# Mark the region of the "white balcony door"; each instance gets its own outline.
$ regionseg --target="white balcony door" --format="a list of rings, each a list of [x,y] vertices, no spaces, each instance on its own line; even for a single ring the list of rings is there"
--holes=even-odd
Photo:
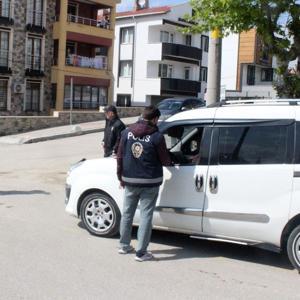
[[[0,0],[0,8],[1,16],[6,17],[10,17],[10,0]]]
[[[8,67],[9,48],[9,32],[5,31],[0,31],[0,66],[4,67]]]
[[[41,38],[29,37],[28,36],[27,47],[27,67],[34,70],[40,70],[41,66],[41,52],[42,40]]]
[[[44,0],[28,0],[27,5],[27,23],[32,24],[38,26],[42,26],[43,24],[43,8],[44,10],[43,4]]]

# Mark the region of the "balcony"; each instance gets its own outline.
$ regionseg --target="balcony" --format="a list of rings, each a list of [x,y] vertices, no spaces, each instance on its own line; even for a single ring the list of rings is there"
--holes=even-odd
[[[90,68],[100,70],[107,70],[107,57],[105,56],[87,57],[74,54],[70,54],[66,59],[66,65],[70,66],[86,68]]]
[[[167,43],[162,43],[162,58],[165,59],[179,61],[186,62],[194,64],[199,65],[199,63],[202,59],[202,50],[198,48],[179,44]]]
[[[44,60],[42,56],[39,56],[27,55],[26,59],[25,72],[26,76],[30,76],[39,77],[46,75],[44,73],[43,59]]]
[[[40,33],[44,34],[46,32],[45,23],[45,16],[43,12],[41,11],[32,10],[27,12],[26,21],[26,29],[31,32]]]
[[[197,81],[179,79],[169,78],[161,78],[161,94],[171,94],[180,95],[197,96],[198,94],[201,90],[201,83]]]
[[[97,101],[87,101],[73,100],[71,104],[71,102],[69,98],[68,99],[64,99],[64,109],[70,109],[72,105],[73,110],[74,109],[78,109],[93,110],[97,109],[98,110],[100,105],[102,105]]]
[[[106,29],[110,29],[110,22],[107,20],[102,20],[98,21],[97,19],[92,19],[75,15],[68,14],[67,19],[68,22],[71,22],[84,25],[97,27],[100,28]]]
[[[0,73],[5,74],[10,74],[11,72],[11,66],[12,58],[11,60],[12,54],[9,50],[0,49]]]

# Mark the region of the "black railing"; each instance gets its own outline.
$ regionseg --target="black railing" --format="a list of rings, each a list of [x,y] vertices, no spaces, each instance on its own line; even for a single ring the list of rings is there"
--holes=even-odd
[[[169,58],[174,57],[186,59],[191,59],[197,61],[203,60],[202,59],[202,50],[199,48],[179,44],[167,43],[162,43],[162,56],[165,57]]]
[[[191,95],[197,96],[198,94],[201,90],[201,83],[197,81],[185,80],[181,79],[167,78],[161,78],[161,92],[164,93],[174,94]]]
[[[99,106],[108,104],[106,100],[100,100],[100,102],[92,101],[85,101],[73,100],[72,103],[72,108],[75,109],[89,109],[93,110],[95,109],[99,109]],[[71,108],[71,104],[70,99],[64,99],[64,109],[69,109]]]

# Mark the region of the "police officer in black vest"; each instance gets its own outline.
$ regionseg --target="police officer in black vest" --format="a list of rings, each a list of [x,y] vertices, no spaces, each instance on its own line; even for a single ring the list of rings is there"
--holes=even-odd
[[[133,219],[138,203],[140,206],[140,223],[138,231],[138,243],[135,260],[140,261],[149,260],[153,258],[152,254],[146,250],[151,239],[153,213],[158,195],[160,186],[163,180],[163,165],[171,165],[171,160],[166,147],[166,143],[164,137],[158,130],[157,123],[161,112],[155,106],[149,106],[144,109],[141,119],[137,122],[122,132],[121,139],[118,149],[117,160],[117,173],[121,186],[125,188],[124,204],[120,230],[120,245],[119,254],[125,254],[135,251],[130,244],[131,240],[131,232]]]
[[[125,128],[125,126],[123,122],[119,119],[116,107],[112,105],[111,105],[109,106],[108,106],[104,109],[106,121],[104,133],[104,138],[102,142],[102,145],[104,149],[104,157],[108,157],[117,152],[117,147],[120,139],[121,133]]]

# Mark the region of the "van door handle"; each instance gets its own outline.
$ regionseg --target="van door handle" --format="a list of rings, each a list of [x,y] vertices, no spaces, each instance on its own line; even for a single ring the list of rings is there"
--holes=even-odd
[[[209,181],[209,185],[211,193],[212,192],[216,192],[218,187],[218,180],[217,176],[210,176]]]
[[[203,184],[203,175],[199,175],[197,174],[195,178],[195,187],[196,191],[200,192],[202,190]]]

